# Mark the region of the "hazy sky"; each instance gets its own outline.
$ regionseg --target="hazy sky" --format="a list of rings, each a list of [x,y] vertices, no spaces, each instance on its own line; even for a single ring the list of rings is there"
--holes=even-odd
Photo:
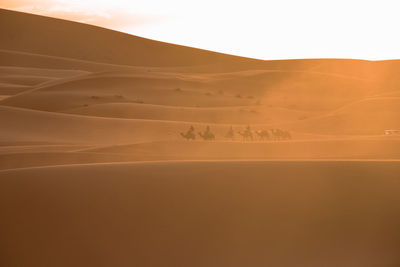
[[[226,0],[204,0],[198,1],[182,0],[18,0],[0,0],[0,7],[73,20],[102,26],[153,39],[237,55],[265,59],[319,58],[400,59],[400,36],[399,32],[400,20],[400,0],[275,0],[248,0],[244,1]]]

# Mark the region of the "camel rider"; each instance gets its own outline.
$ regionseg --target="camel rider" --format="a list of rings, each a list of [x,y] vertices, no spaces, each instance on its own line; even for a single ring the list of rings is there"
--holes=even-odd
[[[195,128],[191,125],[189,129],[186,134],[186,135],[193,134],[195,129],[193,129]]]
[[[245,130],[247,133],[251,133],[251,130],[250,125],[248,125]]]
[[[204,138],[211,138],[209,137],[214,136],[210,129],[210,126],[207,126],[205,131],[203,132],[205,133],[200,134],[202,133],[198,133]]]
[[[226,133],[226,137],[231,138],[235,137],[234,136],[234,131],[232,126],[231,126],[227,134]]]

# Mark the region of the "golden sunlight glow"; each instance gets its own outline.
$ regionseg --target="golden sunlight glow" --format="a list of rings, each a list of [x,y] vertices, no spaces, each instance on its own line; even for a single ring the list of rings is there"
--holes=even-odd
[[[346,0],[328,1],[310,0],[298,1],[294,0],[264,1],[251,0],[243,1],[212,0],[194,1],[168,0],[170,1],[154,0],[139,1],[123,0],[0,0],[0,7],[32,13],[72,20],[101,26],[153,39],[237,55],[265,59],[314,58],[354,58],[375,60],[400,58],[400,40],[397,30],[400,20],[398,13],[398,1],[384,1]]]

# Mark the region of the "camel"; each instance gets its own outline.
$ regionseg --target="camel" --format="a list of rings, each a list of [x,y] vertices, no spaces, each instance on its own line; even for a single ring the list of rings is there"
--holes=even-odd
[[[203,140],[215,140],[215,135],[210,131],[210,127],[208,125],[206,129],[204,132],[205,133],[199,132],[198,131],[199,136],[203,138]]]
[[[267,130],[259,130],[255,132],[257,133],[256,134],[260,137],[258,138],[262,141],[271,139],[270,138],[270,136]]]
[[[195,134],[192,132],[188,132],[185,134],[181,132],[180,135],[187,140],[195,140]]]
[[[232,126],[231,126],[228,132],[225,136],[227,138],[234,140],[235,134],[233,129]]]
[[[248,140],[253,141],[253,134],[251,130],[250,126],[247,126],[245,130],[242,132],[240,131],[237,133],[243,137],[243,141],[247,141]]]
[[[243,137],[243,141],[253,141],[253,134],[250,130],[246,129],[245,131],[238,131],[238,134],[242,136]]]
[[[200,137],[201,137],[205,140],[215,140],[215,135],[213,133],[209,132],[206,132],[202,133],[200,132],[198,133]]]
[[[244,131],[242,132],[240,131],[237,133],[243,137],[243,141],[253,141],[253,135],[251,131]]]
[[[271,131],[274,137],[274,140],[287,140],[291,139],[291,135],[290,132],[279,129],[271,129]]]
[[[271,129],[271,132],[273,136],[273,138],[275,141],[279,141],[281,138],[281,130],[277,129]]]
[[[185,133],[182,133],[181,131],[180,135],[187,140],[195,140],[196,137],[194,132],[194,128],[192,125],[189,130]]]
[[[283,135],[284,139],[289,140],[293,139],[292,138],[292,137],[289,131],[283,131]]]

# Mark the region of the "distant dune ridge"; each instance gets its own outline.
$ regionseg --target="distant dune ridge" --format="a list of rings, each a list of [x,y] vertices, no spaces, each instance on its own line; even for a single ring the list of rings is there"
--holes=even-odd
[[[0,9],[0,213],[0,266],[257,266],[298,267],[344,266],[348,267],[399,266],[399,181],[400,135],[384,135],[384,130],[400,130],[400,60],[373,61],[342,59],[306,59],[263,61],[160,42],[85,24]],[[199,134],[216,138],[203,140]]]

